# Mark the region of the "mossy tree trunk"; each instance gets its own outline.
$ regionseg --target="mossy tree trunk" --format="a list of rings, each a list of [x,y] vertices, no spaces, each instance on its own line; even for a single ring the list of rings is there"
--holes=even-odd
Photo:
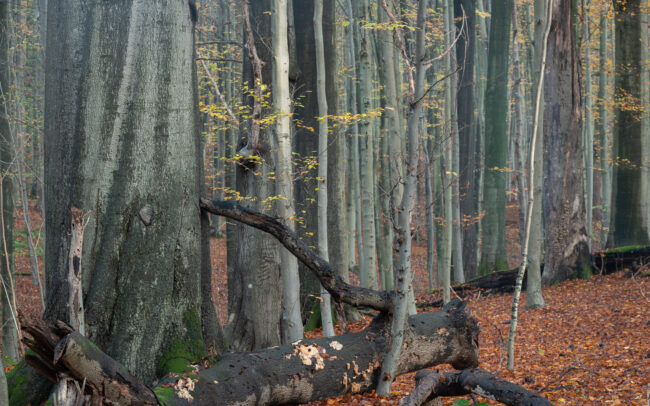
[[[45,107],[45,170],[47,295],[46,320],[66,319],[68,253],[70,248],[70,206],[93,213],[84,236],[82,269],[87,335],[133,373],[148,382],[172,369],[182,369],[191,361],[205,354],[205,337],[216,336],[217,332],[202,331],[202,326],[218,327],[213,306],[202,301],[201,268],[209,265],[207,246],[202,241],[208,226],[206,217],[202,219],[197,198],[202,192],[203,174],[197,114],[193,41],[193,24],[187,2],[163,1],[153,5],[141,0],[89,3],[78,0],[63,0],[49,3]]]

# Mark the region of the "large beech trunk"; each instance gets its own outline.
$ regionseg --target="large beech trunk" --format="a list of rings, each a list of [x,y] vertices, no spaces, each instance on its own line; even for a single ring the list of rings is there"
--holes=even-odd
[[[338,337],[308,340],[251,353],[227,353],[213,366],[201,369],[195,374],[165,377],[154,391],[160,403],[172,405],[188,404],[191,400],[192,405],[258,405],[292,403],[303,403],[336,395],[369,391],[376,386],[390,328],[389,319],[383,315],[377,317],[368,328],[358,333],[349,333]],[[29,357],[28,362],[51,379],[66,374],[85,384],[87,394],[94,394],[92,401],[111,401],[123,404],[153,404],[151,392],[115,361],[103,353],[88,340],[60,322],[53,326],[42,322],[24,321],[25,332],[33,338],[24,340],[40,357]],[[440,311],[416,315],[410,318],[396,372],[399,375],[439,364],[448,363],[458,369],[474,367],[478,364],[478,324],[464,302],[452,301]]]

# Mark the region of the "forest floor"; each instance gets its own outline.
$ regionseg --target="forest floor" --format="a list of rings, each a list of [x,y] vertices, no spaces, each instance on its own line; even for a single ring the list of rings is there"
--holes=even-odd
[[[608,276],[594,276],[589,280],[567,281],[544,289],[543,294],[548,306],[534,310],[521,309],[517,331],[515,371],[506,371],[503,344],[508,334],[512,294],[490,294],[477,290],[465,298],[480,324],[479,349],[480,367],[543,395],[556,405],[650,405],[650,278],[624,271]],[[16,241],[16,278],[18,307],[21,311],[37,316],[42,310],[37,286],[31,283],[28,251],[25,240],[26,234],[21,212],[17,210],[15,227]],[[412,390],[414,384],[413,373],[397,378],[390,397],[385,398],[370,394],[329,398],[312,405],[397,405],[400,399]],[[225,239],[213,238],[211,243],[214,274],[213,291],[217,312],[223,322],[227,315],[227,282],[225,260]],[[440,298],[439,294],[427,292],[426,257],[425,241],[415,243],[413,253],[415,274],[414,281],[419,311],[437,310],[426,305]],[[34,238],[39,238],[42,220],[37,210],[30,210]],[[518,242],[508,246],[513,267],[517,262]],[[365,320],[349,326],[351,330],[359,330],[365,327],[370,319],[369,315]],[[517,231],[509,227],[508,234],[510,240],[517,240]],[[320,330],[308,333],[309,338],[320,336]],[[439,371],[451,370],[450,366],[440,366]],[[446,399],[445,404],[452,405],[456,399]],[[523,292],[521,302],[523,307],[526,298]],[[37,250],[41,255],[42,243]]]

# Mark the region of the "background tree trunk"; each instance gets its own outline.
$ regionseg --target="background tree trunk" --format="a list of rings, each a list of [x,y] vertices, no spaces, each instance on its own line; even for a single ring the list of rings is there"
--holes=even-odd
[[[478,226],[476,221],[478,214],[478,193],[480,144],[477,138],[475,115],[474,85],[474,59],[476,42],[475,27],[475,3],[471,0],[454,0],[454,13],[456,19],[460,19],[464,14],[466,18],[464,22],[457,20],[456,25],[459,32],[462,26],[464,31],[456,46],[456,60],[460,67],[459,74],[459,86],[457,96],[457,110],[459,145],[459,157],[460,195],[460,220],[468,216],[473,220],[468,225],[462,224],[463,264],[464,276],[468,279],[476,276],[478,255]],[[458,268],[455,263],[454,269]]]
[[[649,200],[648,190],[650,186],[645,180],[644,172],[648,172],[645,149],[648,142],[643,137],[649,135],[643,133],[642,115],[646,113],[635,111],[638,104],[642,102],[642,81],[648,81],[648,76],[640,76],[642,65],[646,64],[647,60],[642,59],[642,47],[647,47],[647,42],[643,42],[643,30],[647,31],[647,24],[643,24],[641,0],[636,0],[623,3],[614,1],[616,38],[615,95],[614,156],[616,160],[613,167],[611,220],[607,248],[631,245],[647,245],[650,241],[647,217]]]
[[[263,348],[280,344],[281,338],[282,297],[280,267],[280,246],[271,238],[262,232],[238,225],[236,258],[234,264],[234,276],[236,280],[231,303],[229,303],[229,320],[225,332],[231,346],[241,351]],[[274,183],[271,179],[270,173],[275,172],[276,166],[272,152],[275,148],[269,128],[260,129],[257,145],[252,145],[255,122],[263,117],[256,118],[254,113],[246,132],[242,133],[238,150],[252,150],[260,159],[253,162],[236,165],[237,189],[245,204],[261,212],[271,212],[272,204],[266,199],[276,195]],[[266,12],[271,10],[271,0],[250,2],[250,20],[255,47],[263,66],[260,86],[272,83],[272,55],[267,45],[271,40],[271,18]],[[244,52],[242,80],[252,89],[257,78],[254,72],[254,57],[248,56],[250,52]],[[254,96],[244,93],[244,105],[254,106]],[[261,114],[268,112],[263,108]]]
[[[571,277],[578,271],[590,272],[591,263],[585,224],[585,211],[582,171],[581,112],[581,96],[575,33],[572,23],[571,1],[561,0],[554,3],[548,40],[547,63],[544,91],[545,107],[544,122],[544,216],[546,223],[546,246],[545,265],[542,279],[545,285]]]
[[[485,119],[486,123],[485,146],[484,204],[485,214],[482,220],[482,249],[481,272],[507,269],[507,257],[505,235],[505,225],[506,165],[508,145],[507,114],[509,105],[508,92],[508,80],[511,10],[507,0],[494,0],[489,43],[487,83],[485,97]]]
[[[0,275],[2,282],[0,293],[2,313],[2,325],[1,329],[3,353],[14,360],[18,360],[18,337],[14,291],[13,275],[14,269],[14,212],[12,168],[11,164],[14,159],[12,135],[8,120],[8,98],[9,80],[8,39],[9,31],[8,4],[7,0],[1,0],[0,5],[0,86],[2,90],[0,101],[0,144],[1,198],[2,209],[0,215],[2,215],[2,248],[0,252]]]

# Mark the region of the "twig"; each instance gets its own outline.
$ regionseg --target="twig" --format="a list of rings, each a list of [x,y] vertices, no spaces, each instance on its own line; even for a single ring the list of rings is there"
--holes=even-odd
[[[208,68],[207,64],[205,62],[204,58],[197,58],[197,60],[200,60],[205,72],[212,84],[215,92],[226,109],[232,120],[238,125],[240,125],[240,122],[234,114],[220,90],[216,82]],[[200,56],[198,49],[197,51],[197,55]]]

